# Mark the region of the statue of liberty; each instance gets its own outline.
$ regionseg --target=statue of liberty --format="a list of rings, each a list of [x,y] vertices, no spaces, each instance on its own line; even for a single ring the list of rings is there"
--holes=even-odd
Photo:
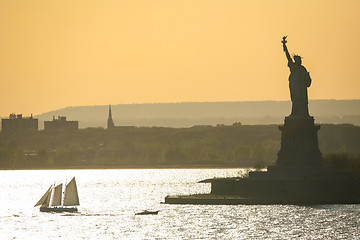
[[[283,49],[286,55],[288,62],[288,67],[290,68],[289,85],[292,104],[292,110],[290,116],[287,118],[309,118],[308,107],[308,98],[307,89],[311,84],[311,79],[309,73],[304,66],[301,65],[302,61],[301,56],[297,55],[293,55],[293,60],[289,53],[286,45],[287,41],[286,40],[286,36],[284,36],[282,41],[283,45]]]

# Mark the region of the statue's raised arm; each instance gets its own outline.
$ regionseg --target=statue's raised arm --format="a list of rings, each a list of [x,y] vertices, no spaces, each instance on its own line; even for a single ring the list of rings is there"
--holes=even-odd
[[[286,40],[287,36],[284,36],[282,41],[283,45],[283,49],[285,53],[288,60],[288,62],[294,63],[293,62],[293,61],[289,53],[286,45],[287,41]]]

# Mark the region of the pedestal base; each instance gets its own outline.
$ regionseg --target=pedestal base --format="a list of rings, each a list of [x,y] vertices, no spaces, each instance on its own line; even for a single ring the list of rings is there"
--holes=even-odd
[[[318,141],[317,132],[320,128],[320,126],[314,124],[314,120],[312,116],[308,118],[301,119],[291,118],[285,118],[285,122],[284,125],[279,127],[281,134],[281,148],[278,154],[277,166],[307,166],[322,165],[322,155],[319,149],[318,145]]]

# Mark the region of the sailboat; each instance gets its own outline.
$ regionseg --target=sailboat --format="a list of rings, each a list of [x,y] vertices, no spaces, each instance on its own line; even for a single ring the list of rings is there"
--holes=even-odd
[[[75,177],[65,186],[64,192],[63,189],[63,184],[58,184],[60,185],[55,186],[55,184],[51,185],[49,188],[37,203],[34,207],[40,206],[40,212],[77,212],[76,206],[80,206],[79,200]]]

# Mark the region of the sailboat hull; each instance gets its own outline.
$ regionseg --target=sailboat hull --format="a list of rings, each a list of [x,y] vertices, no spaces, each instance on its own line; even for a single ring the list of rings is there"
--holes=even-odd
[[[75,207],[40,207],[40,212],[76,212],[79,210]]]

